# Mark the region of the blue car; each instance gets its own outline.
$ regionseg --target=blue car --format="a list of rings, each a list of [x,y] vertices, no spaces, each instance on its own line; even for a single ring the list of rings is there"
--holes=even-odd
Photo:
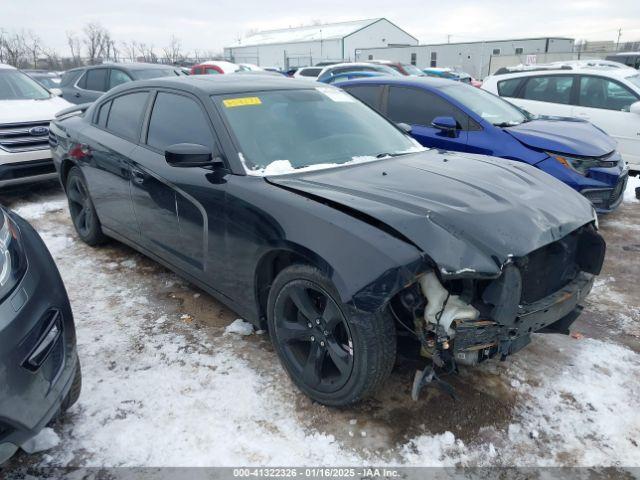
[[[489,155],[525,162],[550,174],[578,191],[590,200],[599,213],[611,212],[621,203],[629,171],[616,148],[616,141],[589,122],[569,118],[549,117],[536,117],[488,92],[465,84],[444,79],[403,77],[399,78],[380,77],[342,82],[339,86],[393,121],[410,125],[412,136],[424,146],[447,150]]]

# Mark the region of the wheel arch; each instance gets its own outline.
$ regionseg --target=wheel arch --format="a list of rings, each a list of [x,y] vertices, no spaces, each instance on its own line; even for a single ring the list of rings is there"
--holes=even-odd
[[[268,297],[274,280],[281,271],[294,264],[301,264],[316,267],[328,277],[334,284],[341,296],[346,292],[346,284],[334,268],[322,257],[305,247],[295,244],[283,244],[271,248],[262,255],[256,265],[254,277],[254,292],[258,313],[258,317],[261,328],[266,329],[266,321]]]

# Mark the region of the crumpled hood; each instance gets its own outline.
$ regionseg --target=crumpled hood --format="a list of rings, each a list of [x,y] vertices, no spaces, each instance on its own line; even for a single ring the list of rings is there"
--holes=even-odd
[[[538,119],[515,126],[502,129],[525,145],[536,149],[572,155],[598,157],[611,153],[617,145],[615,140],[588,122],[580,121],[545,119]]]
[[[395,158],[312,172],[268,177],[270,183],[337,203],[384,223],[408,239],[438,264],[442,273],[463,276],[497,276],[501,267],[511,256],[523,256],[594,220],[594,214],[590,203],[572,189],[544,172],[525,164],[481,155],[429,151]]]
[[[54,96],[50,98],[42,100],[0,100],[0,124],[9,123],[47,121],[52,120],[57,112],[65,108],[72,106],[72,104],[59,97]]]

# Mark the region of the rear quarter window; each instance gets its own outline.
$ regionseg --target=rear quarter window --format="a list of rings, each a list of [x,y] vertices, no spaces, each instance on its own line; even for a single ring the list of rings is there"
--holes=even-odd
[[[513,97],[517,94],[518,88],[522,82],[522,78],[515,78],[501,81],[500,80],[497,84],[498,95],[505,97]]]
[[[148,96],[148,92],[136,92],[119,96],[112,100],[111,105],[106,124],[107,130],[117,135],[135,142],[139,139],[143,115],[146,107]]]

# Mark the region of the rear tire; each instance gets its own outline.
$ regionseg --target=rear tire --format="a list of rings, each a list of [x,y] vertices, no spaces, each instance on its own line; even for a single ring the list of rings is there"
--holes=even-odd
[[[96,246],[105,242],[107,238],[102,231],[101,224],[90,196],[85,179],[79,167],[75,166],[70,170],[66,180],[66,190],[71,218],[76,232],[83,242],[91,246]]]
[[[343,406],[355,403],[372,394],[386,381],[393,367],[396,357],[396,333],[393,320],[387,310],[373,314],[353,314],[352,308],[342,303],[334,284],[319,269],[305,265],[293,265],[280,272],[274,281],[268,298],[268,327],[274,347],[285,369],[298,388],[313,400],[328,406]]]

